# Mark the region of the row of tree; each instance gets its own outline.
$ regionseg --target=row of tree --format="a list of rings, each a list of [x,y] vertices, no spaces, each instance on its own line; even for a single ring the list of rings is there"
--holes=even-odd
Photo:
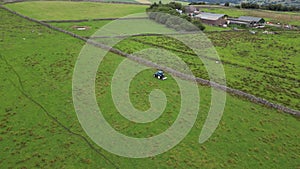
[[[268,5],[262,6],[263,9],[278,11],[300,11],[300,10],[299,6],[298,8],[294,6],[286,6],[279,4],[270,4]]]
[[[191,31],[204,30],[205,28],[201,22],[202,21],[193,19],[189,16],[179,11],[184,11],[182,4],[175,2],[171,2],[168,4],[162,4],[160,1],[158,4],[156,3],[153,4],[148,8],[146,10],[150,19],[154,20],[159,23],[161,24],[165,24],[167,27],[172,28],[178,31]]]
[[[275,4],[261,5],[261,6],[257,4],[253,3],[241,3],[241,5],[237,5],[236,7],[238,8],[253,9],[261,9],[277,11],[300,11],[300,8],[298,8],[294,6],[285,6],[281,4]]]
[[[192,2],[187,5],[220,5],[220,3],[218,2],[214,3],[210,2],[210,3],[203,2],[199,1],[201,2]]]

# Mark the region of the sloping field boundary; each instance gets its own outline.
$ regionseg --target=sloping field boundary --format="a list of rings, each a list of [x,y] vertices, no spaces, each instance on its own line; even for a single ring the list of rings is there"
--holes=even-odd
[[[289,108],[275,103],[273,103],[267,100],[242,91],[225,86],[205,79],[199,78],[195,78],[189,75],[182,73],[170,68],[161,66],[148,60],[146,60],[124,52],[106,45],[93,41],[89,40],[89,39],[67,31],[53,26],[48,24],[29,17],[25,16],[14,11],[1,5],[0,4],[0,8],[4,9],[12,13],[28,20],[45,26],[51,29],[64,33],[81,40],[100,48],[104,49],[116,54],[130,59],[146,66],[153,67],[153,68],[162,69],[171,74],[174,76],[178,77],[185,80],[196,80],[197,83],[208,86],[225,91],[229,93],[246,99],[252,102],[261,104],[268,107],[273,108],[291,115],[300,116],[300,111]]]

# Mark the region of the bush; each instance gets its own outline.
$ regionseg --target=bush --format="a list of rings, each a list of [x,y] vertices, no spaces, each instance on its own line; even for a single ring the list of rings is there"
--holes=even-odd
[[[168,28],[173,28],[173,24],[171,20],[168,19],[165,24]]]
[[[181,29],[180,25],[172,25],[172,28],[176,30],[177,31],[181,31]]]
[[[149,18],[153,20],[155,20],[156,16],[158,13],[154,12],[152,12],[148,14]]]
[[[181,3],[173,2],[171,2],[167,5],[170,7],[174,9],[182,9],[183,8]]]
[[[187,5],[206,5],[206,3],[204,2],[192,2]]]
[[[171,15],[166,14],[162,14],[164,15],[161,15],[158,22],[162,24],[165,24],[168,19],[170,16]]]
[[[194,31],[198,31],[198,28],[196,26],[189,22],[190,23],[182,23],[180,26],[180,30],[188,32]]]
[[[185,14],[184,14],[180,16],[181,18],[186,20],[190,22],[192,21],[191,17]]]
[[[181,15],[175,10],[178,9],[182,9],[182,5],[179,3],[173,2],[168,3],[170,4],[160,4],[162,3],[157,4],[155,3],[145,10],[149,13],[148,14],[150,19],[154,20],[159,23],[164,24],[168,27],[174,29],[178,31],[197,31],[196,27],[197,28],[201,29],[199,30],[204,30],[205,28],[201,22],[196,20],[192,20],[189,16],[185,14]],[[188,22],[184,22],[180,19],[178,17],[182,18],[184,20]],[[189,22],[191,22],[196,26],[194,26]]]
[[[257,4],[253,3],[241,3],[241,7],[247,9],[258,9],[261,7]]]
[[[160,23],[159,20],[160,22],[160,17],[164,14],[160,13],[157,13],[155,18],[153,19],[157,22]]]
[[[205,28],[205,27],[202,23],[201,21],[197,20],[193,20],[192,23],[198,28],[203,31]]]

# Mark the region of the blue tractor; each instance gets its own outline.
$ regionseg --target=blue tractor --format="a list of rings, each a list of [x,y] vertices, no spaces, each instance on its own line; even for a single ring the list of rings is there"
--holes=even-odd
[[[161,80],[166,80],[167,78],[166,76],[165,78],[164,72],[162,70],[158,70],[155,74],[153,74],[154,77]]]

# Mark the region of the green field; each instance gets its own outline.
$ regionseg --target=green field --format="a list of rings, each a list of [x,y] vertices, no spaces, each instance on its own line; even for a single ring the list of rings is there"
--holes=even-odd
[[[260,32],[254,36],[247,31],[241,32],[234,32],[217,32],[211,33],[207,32],[207,36],[210,38],[216,49],[225,67],[225,71],[227,80],[227,86],[244,91],[266,99],[276,103],[288,106],[292,108],[299,109],[300,90],[299,86],[300,76],[300,66],[299,53],[300,49],[299,32],[295,31],[291,31],[281,32],[280,35],[265,35]],[[163,37],[134,37],[117,46],[120,49],[129,53],[132,53],[139,49],[134,46],[144,46],[143,48],[154,46],[174,52],[185,61],[196,76],[206,79],[209,78],[205,68],[192,51],[187,47],[169,38]]]
[[[208,25],[204,25],[205,27],[204,33],[205,32],[220,31],[227,31],[232,29],[229,27],[226,28],[214,26]]]
[[[52,25],[63,29],[77,34],[79,35],[88,37],[93,35],[95,32],[106,24],[107,24],[113,21],[89,21],[85,22],[76,22],[58,23],[49,23]],[[216,26],[205,25],[205,29],[204,32],[224,31],[227,31],[232,29],[230,28],[216,27]],[[88,27],[88,29],[83,31],[84,30],[78,30],[73,26],[81,26]],[[164,26],[162,25],[154,24],[150,24],[157,27],[157,31],[159,29],[164,29]],[[148,27],[147,22],[154,22],[152,21],[146,21],[144,25],[145,25],[145,29]],[[135,21],[138,22],[139,22],[139,20]],[[152,29],[154,29],[153,26]],[[140,27],[139,29],[141,29]]]
[[[83,2],[63,2],[57,1],[53,2],[49,1],[43,2],[38,1],[36,2],[25,2],[13,4],[7,4],[6,6],[27,16],[40,20],[69,20],[84,19],[107,18],[117,18],[126,16],[132,14],[145,12],[146,6],[142,5],[120,4],[101,3]]]
[[[51,25],[58,27],[63,29],[77,34],[83,36],[90,36],[92,35],[99,29],[103,26],[112,21],[89,21],[87,22],[76,22],[58,23],[51,23]],[[73,26],[81,26],[88,27],[88,29],[86,30],[78,30]]]
[[[130,20],[123,20],[103,21],[93,21],[83,22],[75,23],[77,22],[57,23],[52,23],[50,24],[63,29],[64,29],[82,36],[86,36],[89,37],[93,35],[96,36],[101,36],[101,34],[98,35],[96,32],[100,30],[105,24],[114,23],[118,23],[120,24],[119,31],[126,31],[128,28],[127,24],[132,25],[140,25],[135,27],[130,31],[134,32],[138,32],[136,31],[142,30],[146,31],[149,27],[150,25],[150,32],[146,32],[149,33],[158,32],[163,33],[165,30],[165,32],[169,32],[172,30],[167,29],[164,25],[158,24],[155,22],[151,20],[147,19],[136,19],[138,20],[132,19],[128,19]],[[73,26],[87,26],[89,29],[83,31],[81,30],[74,29]]]
[[[243,10],[232,8],[206,8],[204,5],[203,7],[201,6],[200,10],[205,12],[209,12],[216,13],[225,14],[231,17],[237,17],[242,16],[247,14],[245,10]]]
[[[78,55],[85,42],[26,20],[0,9],[0,57],[0,92],[4,100],[0,105],[0,168],[153,168],[300,168],[299,118],[276,111],[235,96],[227,95],[227,101],[224,114],[218,128],[209,140],[203,144],[197,143],[200,132],[210,106],[211,91],[209,87],[199,86],[200,102],[200,110],[195,125],[185,139],[175,147],[167,152],[154,157],[135,159],[121,157],[108,152],[94,144],[83,131],[77,118],[72,101],[72,79],[73,71]],[[255,87],[266,86],[271,83],[282,89],[283,95],[291,90],[299,91],[299,84],[272,76],[261,77],[262,73],[255,72],[245,66],[277,74],[299,79],[299,32],[284,32],[278,35],[252,35],[247,32],[217,32],[206,35],[211,38],[222,60],[229,62],[224,64],[229,83],[235,87],[251,91]],[[160,81],[153,79],[152,74],[155,70],[151,68],[138,74],[131,83],[130,90],[131,101],[135,107],[144,110],[149,108],[148,95],[154,89],[160,89],[164,91],[168,99],[168,104],[163,114],[157,121],[147,124],[139,124],[126,120],[113,105],[110,86],[114,71],[124,58],[115,54],[109,53],[102,62],[98,70],[96,82],[96,96],[105,118],[116,130],[129,136],[138,137],[148,137],[160,133],[168,128],[174,121],[178,114],[180,103],[178,95],[178,87],[171,77],[166,81]],[[185,49],[183,45],[161,37],[134,37],[121,42],[116,47],[129,53],[152,46],[137,41],[137,40],[157,44],[169,49]],[[77,32],[84,36],[90,36],[95,29],[102,26],[107,22],[101,22],[75,23],[93,27],[89,32]],[[81,135],[91,143],[95,149],[91,148],[83,139],[69,132],[55,121],[57,120],[72,131]],[[203,76],[201,64],[196,62],[194,69],[196,75]],[[263,93],[266,89],[258,89],[257,94],[277,99],[277,94],[271,95]],[[58,23],[53,25],[69,30],[73,23],[62,24]],[[188,63],[195,61],[188,55],[177,52]],[[300,99],[294,97],[290,102],[291,106],[295,107]],[[244,79],[254,83],[248,86],[239,81]],[[288,104],[279,99],[277,103]],[[30,16],[38,16],[33,11]],[[71,19],[80,19],[73,15]],[[235,67],[228,63],[237,63]],[[53,14],[52,18],[58,18]]]

